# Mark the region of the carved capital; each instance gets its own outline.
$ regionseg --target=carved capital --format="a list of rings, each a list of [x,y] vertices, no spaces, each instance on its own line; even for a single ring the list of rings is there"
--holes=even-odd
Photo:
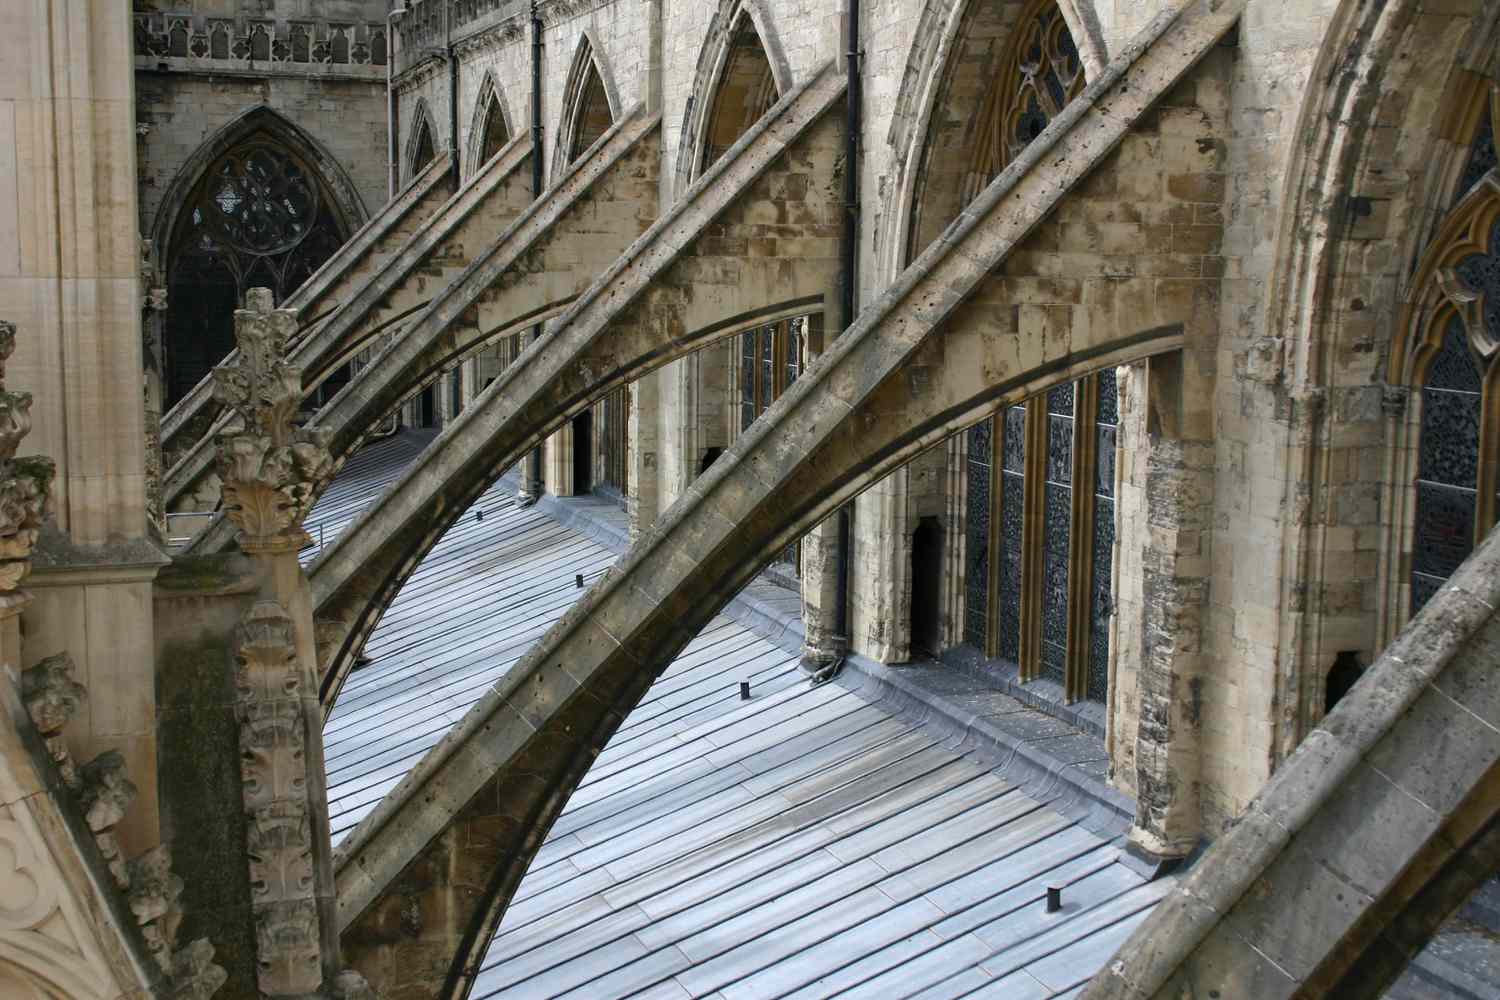
[[[217,470],[223,484],[224,510],[241,531],[240,547],[248,552],[295,551],[308,541],[302,523],[321,485],[332,472],[332,461],[326,446],[326,435],[314,427],[295,428],[293,421],[302,398],[302,371],[284,360],[287,339],[295,329],[295,311],[271,309],[271,292],[265,288],[247,292],[247,308],[235,312],[235,330],[239,353],[234,362],[214,368],[215,399],[237,414],[239,425],[218,437]]]

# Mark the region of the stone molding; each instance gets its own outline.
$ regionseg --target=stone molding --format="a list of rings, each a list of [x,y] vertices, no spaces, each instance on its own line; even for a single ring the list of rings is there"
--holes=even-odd
[[[287,340],[297,329],[295,310],[273,310],[271,290],[259,288],[247,292],[247,308],[235,312],[235,333],[239,351],[234,361],[213,369],[215,400],[234,412],[239,422],[217,438],[217,472],[221,479],[226,514],[240,531],[240,546],[246,553],[296,551],[309,540],[301,524],[324,480],[332,474],[332,463],[321,432],[312,427],[295,428],[292,422],[302,398],[302,371],[284,360]]]

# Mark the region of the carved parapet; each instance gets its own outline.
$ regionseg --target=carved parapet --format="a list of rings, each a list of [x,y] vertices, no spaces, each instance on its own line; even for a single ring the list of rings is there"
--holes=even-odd
[[[43,520],[50,511],[55,464],[44,456],[15,457],[21,442],[30,431],[32,398],[29,393],[8,391],[4,386],[5,363],[14,351],[16,336],[15,324],[0,321],[0,593],[15,590],[29,571],[31,555]]]
[[[309,540],[301,525],[321,485],[332,472],[333,464],[326,445],[326,436],[318,428],[295,427],[293,421],[302,398],[302,370],[284,362],[286,341],[297,325],[294,310],[272,310],[270,290],[252,289],[247,295],[247,308],[235,311],[235,330],[239,353],[235,363],[214,368],[215,399],[237,414],[237,425],[218,437],[217,469],[222,485],[225,511],[241,532],[240,545],[245,552],[297,551]]]

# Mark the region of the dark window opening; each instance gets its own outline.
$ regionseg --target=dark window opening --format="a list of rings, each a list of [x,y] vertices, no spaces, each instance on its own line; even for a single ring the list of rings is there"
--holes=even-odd
[[[436,389],[435,384],[429,384],[421,392],[418,399],[417,414],[417,426],[421,428],[430,428],[436,426],[437,422]]]
[[[1331,712],[1340,699],[1357,683],[1364,671],[1364,666],[1360,663],[1359,654],[1354,651],[1344,651],[1339,653],[1326,678],[1324,713]]]
[[[585,410],[572,420],[573,438],[573,493],[578,494],[589,492],[592,488],[592,463],[593,451],[592,428],[592,410]]]
[[[944,532],[937,518],[929,516],[921,519],[912,539],[911,560],[911,596],[910,609],[911,647],[913,659],[920,654],[935,656],[940,655],[942,647],[940,597],[942,570],[942,556]]]
[[[700,476],[707,471],[717,459],[724,452],[723,448],[715,446],[706,449],[700,463],[698,473]]]

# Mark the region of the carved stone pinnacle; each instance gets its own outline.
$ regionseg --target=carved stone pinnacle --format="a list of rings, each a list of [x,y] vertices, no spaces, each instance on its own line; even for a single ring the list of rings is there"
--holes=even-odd
[[[301,525],[321,484],[333,471],[324,433],[315,427],[295,427],[293,421],[302,398],[301,370],[283,360],[287,341],[297,324],[294,310],[273,310],[270,290],[257,288],[247,292],[247,308],[235,312],[235,330],[239,353],[234,362],[214,368],[215,399],[237,414],[240,426],[218,437],[217,469],[222,482],[225,511],[241,532],[240,546],[247,552],[295,551],[309,540]]]

